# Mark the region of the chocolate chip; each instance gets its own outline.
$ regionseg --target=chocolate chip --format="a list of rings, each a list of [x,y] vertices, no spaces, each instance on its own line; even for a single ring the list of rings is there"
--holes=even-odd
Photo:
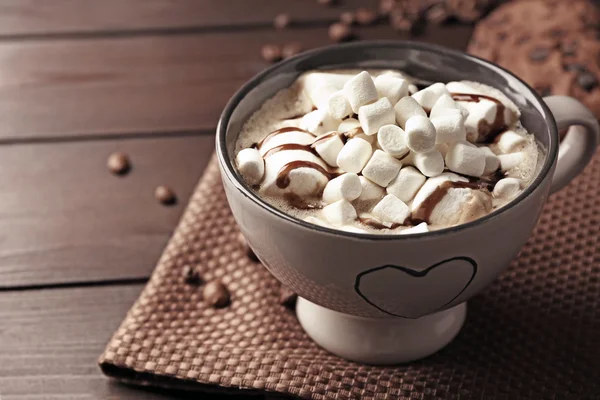
[[[261,49],[261,55],[265,61],[270,62],[268,63],[273,63],[278,61],[281,60],[282,56],[280,48],[276,45],[272,44],[265,44]]]
[[[540,62],[544,61],[548,58],[549,54],[549,50],[547,48],[541,47],[537,47],[535,48],[529,52],[529,59],[534,62]]]
[[[358,8],[360,9],[356,10],[355,16],[356,22],[360,25],[371,25],[376,21],[377,17],[376,13],[369,9],[363,8]]]
[[[225,285],[219,281],[215,280],[207,283],[203,288],[202,293],[203,298],[207,303],[213,307],[217,308],[221,308],[226,306],[230,304],[230,294]]]
[[[185,265],[183,268],[182,272],[184,279],[185,283],[193,285],[197,285],[200,284],[201,280],[200,275],[197,270],[193,267],[189,265]]]
[[[342,23],[335,23],[330,25],[328,33],[331,40],[335,42],[340,42],[350,40],[352,37],[352,32],[350,28],[346,25]]]
[[[599,83],[597,78],[591,72],[587,71],[583,71],[578,74],[577,78],[577,82],[580,87],[586,91],[589,92],[599,85]]]
[[[425,16],[426,20],[435,24],[440,24],[446,21],[449,17],[449,16],[445,8],[442,4],[438,4],[428,9]]]
[[[347,25],[351,25],[354,24],[355,20],[355,14],[351,12],[348,11],[343,13],[340,16],[340,21],[345,24]]]
[[[302,52],[303,48],[301,43],[297,42],[289,42],[291,43],[286,43],[283,47],[282,51],[282,55],[284,59],[287,58],[294,56]]]
[[[123,175],[127,173],[130,169],[130,165],[129,158],[126,153],[119,152],[115,152],[108,157],[107,164],[108,169],[115,175]]]
[[[280,14],[275,17],[273,22],[276,29],[284,29],[290,25],[291,19],[289,15],[284,13]]]
[[[164,205],[171,205],[175,204],[177,199],[174,191],[170,188],[163,185],[159,185],[155,190],[154,195],[157,200]]]

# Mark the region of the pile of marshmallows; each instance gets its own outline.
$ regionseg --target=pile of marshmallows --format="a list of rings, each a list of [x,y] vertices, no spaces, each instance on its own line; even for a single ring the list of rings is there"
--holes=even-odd
[[[327,205],[321,210],[324,221],[310,216],[309,222],[351,231],[362,231],[350,225],[359,217],[351,201],[377,201],[370,214],[385,226],[400,225],[445,181],[468,181],[464,176],[479,177],[492,174],[499,168],[505,171],[517,166],[523,160],[523,153],[513,151],[523,145],[525,137],[513,131],[506,131],[499,137],[498,147],[504,154],[497,155],[486,146],[478,147],[472,143],[479,140],[479,126],[482,121],[493,124],[499,107],[494,101],[462,102],[453,100],[450,93],[479,93],[472,87],[460,82],[436,83],[419,91],[399,74],[392,72],[373,77],[364,71],[356,75],[313,73],[304,78],[304,90],[317,109],[305,115],[300,121],[298,128],[272,137],[258,149],[250,148],[240,151],[237,156],[238,170],[249,184],[260,184],[262,194],[281,197],[286,192],[306,197],[322,194],[322,199]],[[432,214],[429,223],[457,223],[449,213],[454,213],[471,195],[471,189],[454,189],[457,198]],[[278,173],[291,161],[308,161],[341,175],[331,180],[315,168],[298,168],[289,172],[289,185],[283,189],[276,184]],[[495,185],[493,196],[508,199],[520,191],[520,180],[512,178],[503,178]],[[318,155],[300,148],[268,153],[274,148],[289,143],[312,146]],[[519,117],[516,111],[505,107],[506,123],[515,123]],[[400,232],[411,233],[428,231],[427,223]],[[340,133],[353,131],[358,133],[344,143]],[[327,134],[326,140],[318,138]],[[357,113],[358,119],[350,117]],[[453,172],[444,172],[445,167]]]

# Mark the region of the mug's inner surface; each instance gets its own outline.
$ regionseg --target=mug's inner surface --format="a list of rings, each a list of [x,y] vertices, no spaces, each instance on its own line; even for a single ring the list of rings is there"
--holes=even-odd
[[[520,197],[525,196],[530,188],[535,187],[548,172],[555,156],[558,138],[555,125],[548,109],[526,84],[500,68],[488,63],[464,54],[432,46],[413,43],[360,42],[350,44],[315,50],[284,62],[267,70],[252,80],[239,91],[230,102],[223,113],[218,134],[222,159],[228,169],[240,185],[268,209],[274,209],[261,199],[245,184],[233,165],[235,143],[243,125],[253,113],[259,109],[264,102],[272,97],[280,90],[291,86],[302,73],[313,70],[344,69],[397,69],[425,82],[445,82],[465,80],[480,82],[498,89],[514,102],[521,112],[521,122],[526,129],[534,135],[541,149],[537,175]]]

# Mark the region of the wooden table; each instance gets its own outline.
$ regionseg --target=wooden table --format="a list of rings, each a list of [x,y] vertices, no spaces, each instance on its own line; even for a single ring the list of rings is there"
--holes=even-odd
[[[243,82],[267,66],[259,55],[262,44],[299,41],[307,48],[328,44],[327,27],[341,12],[362,5],[376,7],[377,0],[346,0],[338,7],[324,7],[311,0],[0,0],[0,325],[0,399],[144,399],[197,398],[202,396],[127,387],[103,377],[95,361],[146,282],[213,150],[213,133],[224,103]],[[455,25],[443,27],[428,26],[416,39],[464,49],[472,27]],[[129,153],[134,167],[126,177],[112,176],[105,167],[107,156],[116,150]],[[356,29],[361,39],[407,39],[384,24]],[[153,198],[154,187],[164,183],[175,189],[180,201],[173,207],[162,206]],[[294,27],[275,32],[272,18],[284,10],[293,17]]]

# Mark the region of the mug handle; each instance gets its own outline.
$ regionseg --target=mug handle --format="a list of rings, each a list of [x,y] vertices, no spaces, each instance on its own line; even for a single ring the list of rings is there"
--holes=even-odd
[[[563,188],[582,171],[594,155],[600,141],[600,127],[596,118],[589,109],[576,99],[566,96],[550,96],[544,98],[554,117],[559,131],[570,128],[566,136],[560,144],[556,169],[553,178],[550,191],[554,193]]]

